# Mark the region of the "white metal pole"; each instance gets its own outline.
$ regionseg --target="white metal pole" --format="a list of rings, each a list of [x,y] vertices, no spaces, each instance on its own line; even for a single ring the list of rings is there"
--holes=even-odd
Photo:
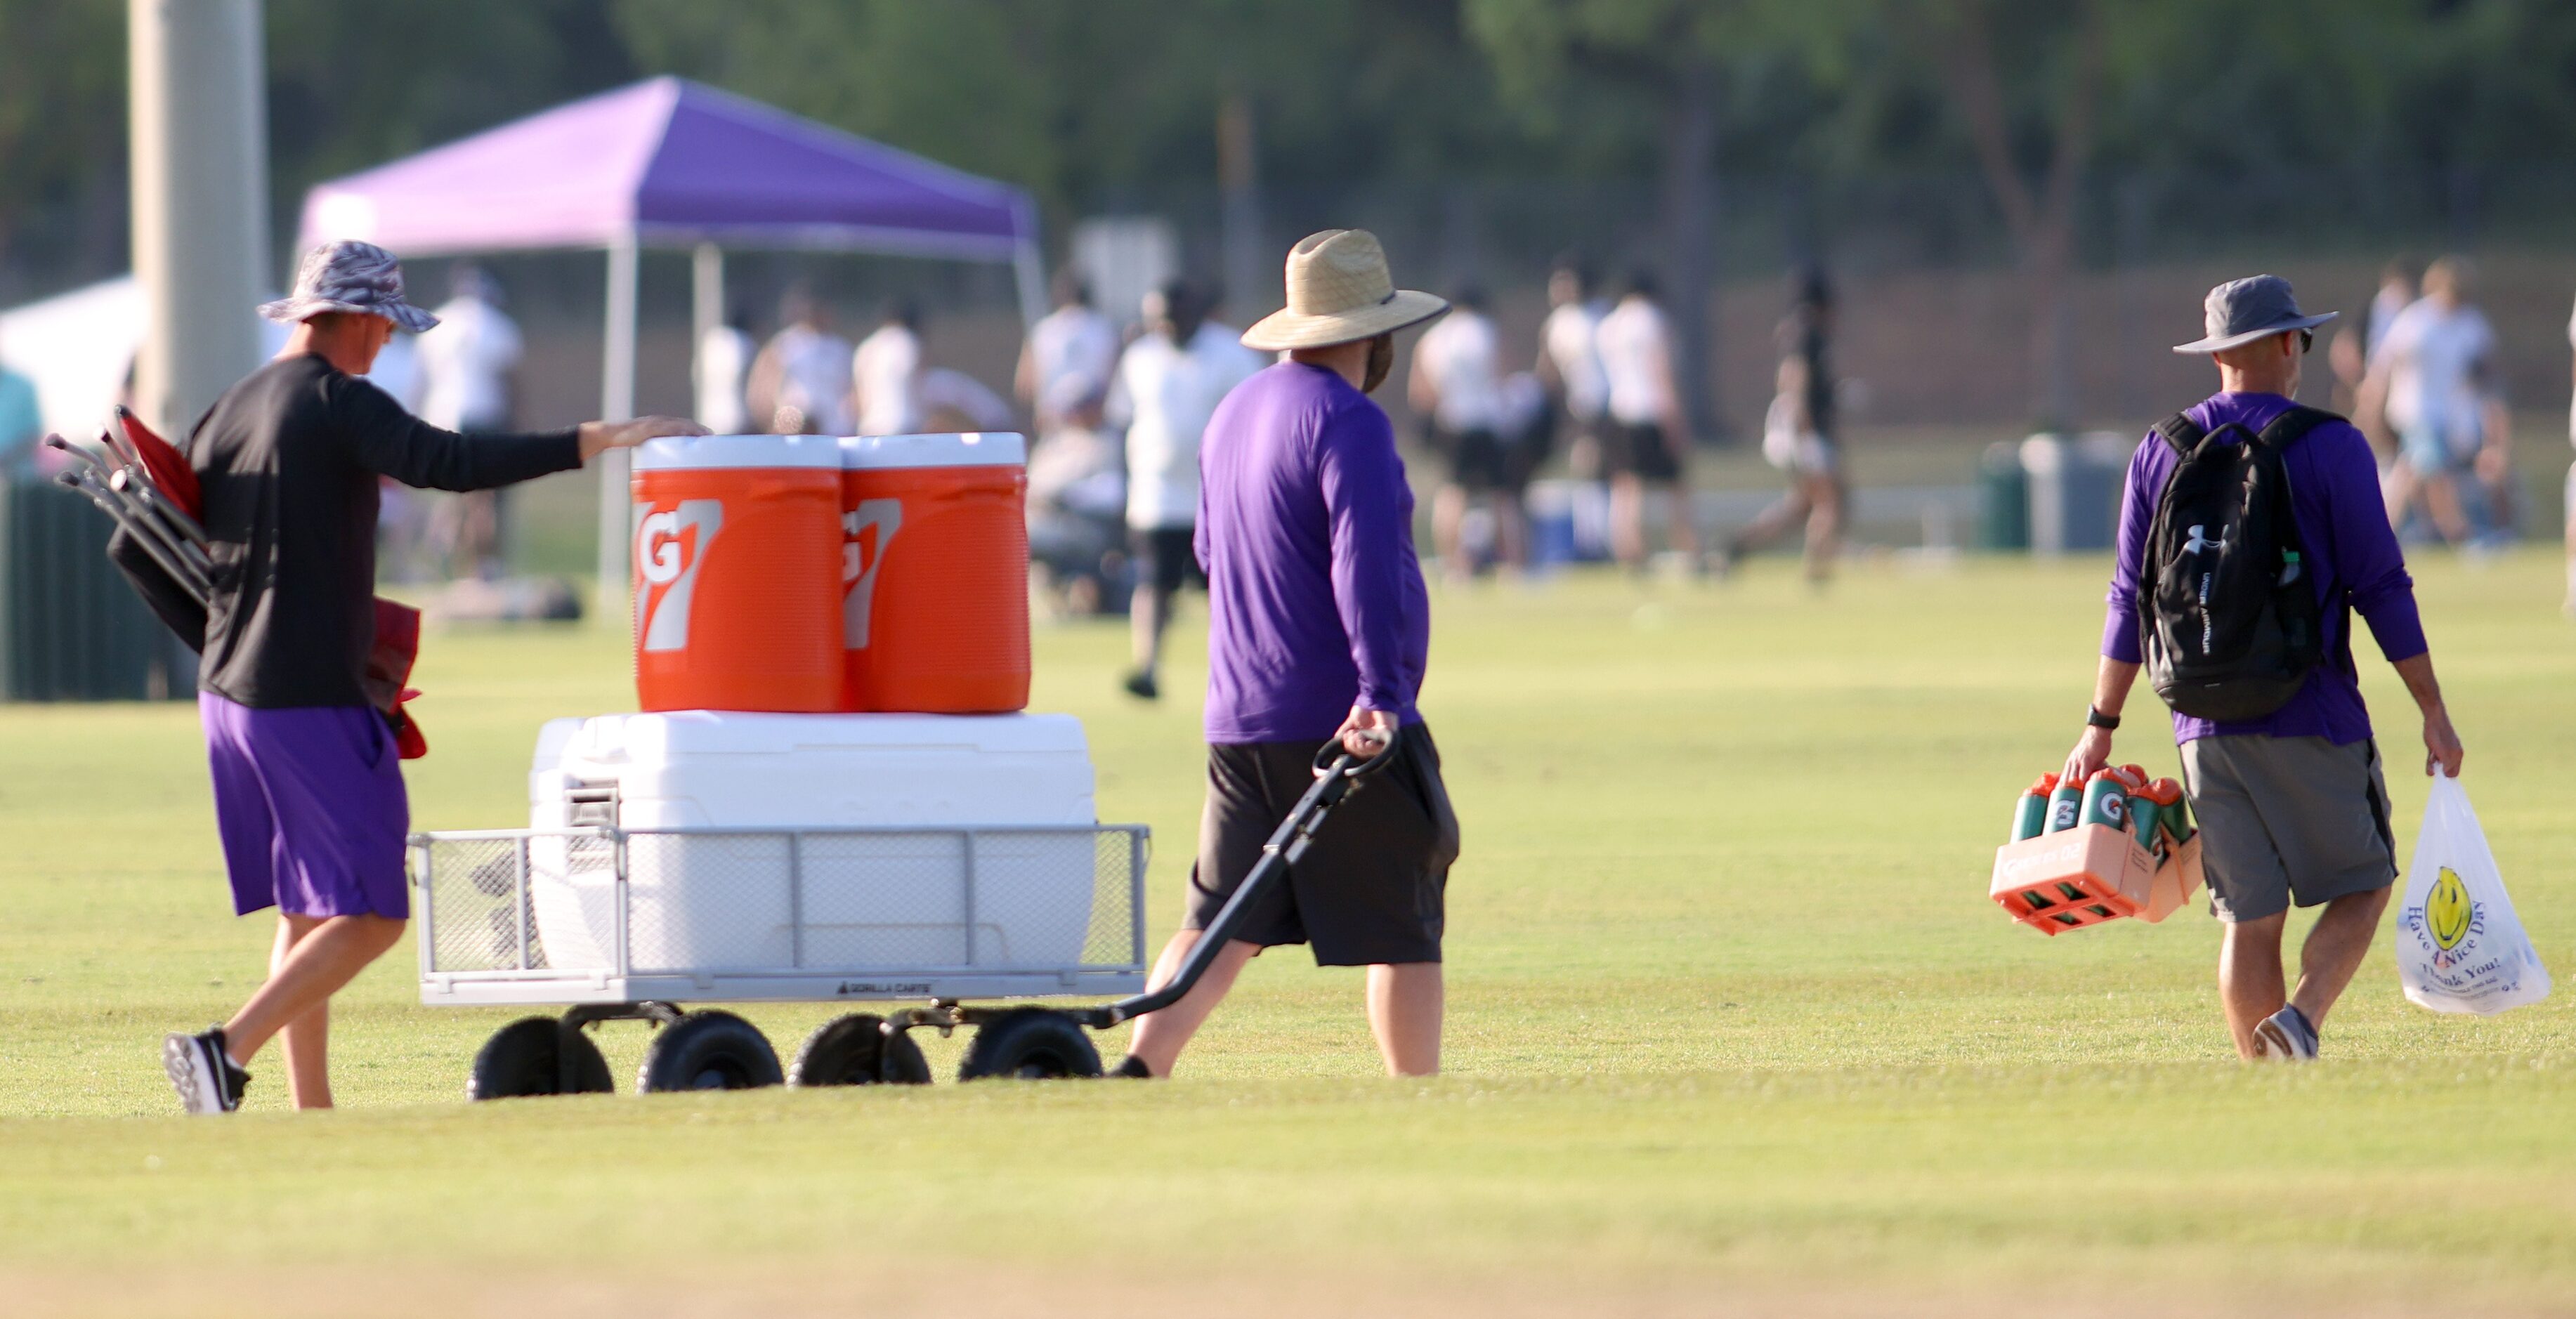
[[[691,354],[693,387],[703,376],[703,351],[711,333],[725,321],[724,253],[719,245],[709,242],[696,245],[692,254],[692,327]]]
[[[173,438],[227,387],[260,365],[260,341],[254,309],[268,287],[268,183],[261,0],[128,0],[133,267],[145,297],[146,332],[136,363],[136,409],[148,424]]]
[[[1048,311],[1043,257],[1037,237],[1032,231],[1022,237],[1015,252],[1014,261],[1018,296],[1024,320],[1024,330],[1032,328]]]
[[[710,242],[696,245],[692,253],[692,328],[696,341],[703,341],[708,333],[723,323],[725,292],[724,253],[720,246]]]
[[[613,242],[608,251],[601,419],[626,420],[634,416],[639,252],[632,234]],[[624,618],[629,608],[629,541],[632,535],[628,451],[619,448],[603,454],[596,464],[599,470],[597,573],[596,592],[600,616],[605,619]]]

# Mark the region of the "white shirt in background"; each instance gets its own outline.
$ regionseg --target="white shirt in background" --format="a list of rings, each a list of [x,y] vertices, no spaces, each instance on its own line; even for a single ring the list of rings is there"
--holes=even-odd
[[[389,338],[364,377],[391,397],[408,412],[420,416],[424,405],[422,375],[415,334],[397,332]]]
[[[1131,528],[1146,530],[1194,525],[1200,493],[1199,453],[1207,422],[1228,392],[1267,365],[1266,359],[1241,345],[1235,331],[1212,323],[1201,324],[1184,349],[1160,334],[1148,334],[1125,348],[1105,408],[1111,424],[1126,426],[1127,520]]]
[[[1107,317],[1087,306],[1075,305],[1055,309],[1030,329],[1029,348],[1036,382],[1035,409],[1050,425],[1073,410],[1104,397],[1119,356],[1120,342],[1117,330]]]
[[[1542,325],[1542,346],[1559,378],[1568,414],[1579,421],[1590,422],[1601,417],[1607,405],[1607,384],[1598,350],[1597,335],[1604,313],[1600,303],[1588,301],[1564,304],[1551,310]]]
[[[1669,388],[1671,361],[1670,339],[1664,315],[1652,301],[1630,295],[1604,315],[1597,329],[1596,345],[1605,380],[1607,411],[1613,420],[1631,426],[1658,424],[1673,410],[1674,400]]]
[[[2477,446],[2486,391],[2478,377],[2481,366],[2492,356],[2497,343],[2488,321],[2476,308],[2463,304],[2448,309],[2432,298],[2419,299],[2394,318],[2372,355],[2373,366],[2387,365],[2389,382],[2386,409],[2390,424],[2401,432],[2436,430],[2458,453]]]
[[[901,324],[884,324],[859,343],[849,363],[859,393],[858,435],[890,435],[914,433],[922,426],[923,409],[920,395],[922,352],[919,336]]]
[[[1414,347],[1413,370],[1426,376],[1435,394],[1434,423],[1447,433],[1498,432],[1502,429],[1498,336],[1490,319],[1461,306],[1429,328]]]
[[[739,329],[719,324],[709,328],[699,341],[693,365],[694,418],[716,435],[737,434],[748,432],[750,423],[745,394],[746,376],[754,351],[750,337]]]
[[[782,410],[793,408],[805,417],[808,432],[839,436],[854,433],[847,401],[851,383],[852,349],[846,339],[799,324],[791,324],[778,332],[769,345],[779,361],[780,377],[776,407]],[[752,419],[753,424],[764,430],[775,423],[775,417]]]
[[[495,306],[479,297],[459,296],[433,310],[440,323],[419,337],[418,349],[424,385],[419,415],[432,425],[462,431],[508,429],[511,422],[508,376],[522,361],[524,349],[521,335],[513,320]]]

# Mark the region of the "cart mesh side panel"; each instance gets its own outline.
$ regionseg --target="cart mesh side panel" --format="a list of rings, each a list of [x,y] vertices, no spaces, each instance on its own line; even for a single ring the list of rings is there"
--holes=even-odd
[[[457,972],[539,968],[546,966],[532,915],[520,899],[528,890],[529,839],[438,839],[413,855],[413,866],[428,865],[423,905],[432,971]],[[551,843],[559,855],[565,850],[565,839],[535,840],[538,847]],[[600,851],[609,847],[605,840],[578,840]]]
[[[1094,882],[1089,925],[1080,961],[1091,966],[1128,966],[1142,963],[1141,896],[1143,886],[1144,844],[1141,835],[1121,830],[1101,830],[1090,836],[1094,860]]]

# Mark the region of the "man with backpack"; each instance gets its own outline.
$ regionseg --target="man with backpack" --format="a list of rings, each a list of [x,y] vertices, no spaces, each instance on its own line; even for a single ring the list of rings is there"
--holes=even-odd
[[[2397,873],[2385,786],[2350,647],[2351,613],[2359,612],[2422,711],[2426,771],[2457,775],[2464,754],[2441,698],[2402,554],[2384,514],[2371,446],[2346,419],[2293,403],[2313,328],[2334,315],[2302,315],[2287,281],[2268,274],[2218,285],[2206,298],[2206,337],[2173,350],[2215,359],[2221,392],[2155,427],[2130,462],[2093,707],[2064,772],[2085,779],[2108,763],[2122,708],[2141,668],[2170,707],[2192,811],[2199,821],[2213,914],[2226,924],[2219,974],[2222,1001],[2240,1057],[2297,1062],[2317,1057],[2319,1027],[2365,956]],[[2325,907],[2305,943],[2296,987],[2285,985],[2281,948],[2288,906]]]

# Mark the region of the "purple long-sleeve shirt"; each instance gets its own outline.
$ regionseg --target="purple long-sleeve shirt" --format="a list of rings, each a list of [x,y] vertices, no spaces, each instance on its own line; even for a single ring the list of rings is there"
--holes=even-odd
[[[1205,429],[1200,458],[1202,485],[1194,545],[1210,585],[1210,674],[1204,721],[1210,744],[1324,740],[1332,735],[1355,705],[1417,723],[1416,700],[1427,660],[1430,609],[1411,533],[1414,503],[1387,415],[1339,374],[1316,366],[1284,361],[1255,375],[1224,398]]]
[[[2176,742],[2214,735],[2263,734],[2278,737],[2321,736],[2340,746],[2370,737],[2371,729],[2349,649],[2350,611],[2367,620],[2382,653],[2393,663],[2428,651],[2409,575],[2381,499],[2376,461],[2364,436],[2346,421],[2315,426],[2285,452],[2284,459],[2303,556],[2324,608],[2324,658],[2289,703],[2262,720],[2222,723],[2174,714]],[[2131,664],[2141,660],[2137,602],[2145,542],[2159,500],[2180,457],[2152,431],[2137,449],[2128,470],[2114,575],[2109,592],[2101,654]],[[2221,392],[2188,411],[2191,420],[2210,432],[2231,421],[2258,432],[2293,404],[2275,394]]]

